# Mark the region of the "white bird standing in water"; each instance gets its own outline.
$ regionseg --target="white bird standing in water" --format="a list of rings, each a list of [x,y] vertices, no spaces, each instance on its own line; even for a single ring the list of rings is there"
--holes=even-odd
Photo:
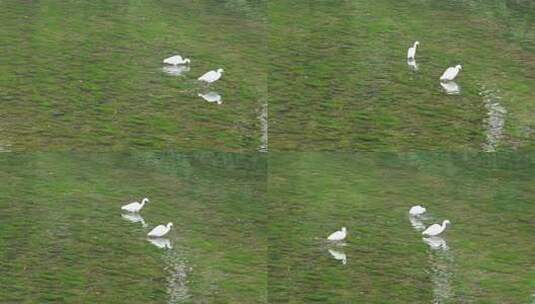
[[[190,63],[190,59],[186,58],[182,58],[180,55],[177,55],[170,57],[163,60],[163,63],[173,65],[179,65],[186,64]]]
[[[440,78],[441,81],[453,81],[458,75],[460,71],[461,69],[462,71],[462,66],[460,65],[458,65],[454,67],[449,67],[442,75]]]
[[[335,232],[330,235],[329,235],[327,239],[330,241],[341,241],[345,239],[347,235],[347,232],[346,227],[342,227],[341,230]]]
[[[442,224],[443,225],[438,224],[434,224],[430,226],[424,231],[421,233],[425,236],[436,236],[440,234],[445,231],[446,227],[447,224],[451,224],[449,220],[444,220]]]
[[[170,222],[166,225],[159,225],[150,231],[147,235],[150,237],[161,237],[167,234],[170,230],[173,225],[174,224]]]
[[[120,208],[125,211],[134,213],[138,212],[143,208],[146,203],[149,203],[149,199],[148,198],[144,198],[142,201],[142,203],[136,202],[135,202],[125,205],[124,205]]]
[[[426,208],[420,205],[416,205],[416,206],[411,207],[409,211],[409,214],[413,216],[417,216],[421,215],[426,212]]]
[[[208,83],[212,83],[216,81],[221,78],[224,71],[223,69],[219,68],[220,69],[210,71],[204,74],[200,77],[197,79],[200,81]]]
[[[407,55],[407,59],[410,60],[414,60],[415,58],[417,48],[419,45],[420,44],[419,41],[415,41],[413,46],[408,49]]]

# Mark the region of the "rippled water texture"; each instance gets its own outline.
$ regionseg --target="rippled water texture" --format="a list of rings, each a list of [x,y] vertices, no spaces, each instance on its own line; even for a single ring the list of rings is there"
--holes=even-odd
[[[255,151],[262,148],[262,127],[258,117],[267,95],[266,80],[267,76],[264,9],[262,1],[211,1],[17,1],[7,0],[0,3],[0,150],[76,150],[160,149],[165,147],[227,151]],[[204,73],[221,67],[226,71],[222,79],[208,88],[199,85],[197,78]],[[178,53],[191,59],[191,66],[187,68],[164,67],[162,59]],[[198,95],[214,91],[225,101],[220,105],[208,102]]]
[[[265,207],[266,161],[260,157],[219,154],[197,153],[193,155],[140,153],[136,154],[63,154],[41,153],[25,154],[8,153],[0,155],[0,269],[0,303],[265,303],[267,282],[266,267],[267,240],[265,230],[266,211]],[[150,197],[150,203],[144,207],[139,215],[121,213],[121,205],[146,196]],[[153,227],[170,221],[174,223],[172,230],[163,238],[148,240],[146,235]]]
[[[535,85],[535,2],[528,0],[502,0],[492,1],[458,0],[447,1],[423,0],[398,1],[390,0],[355,0],[351,1],[270,1],[268,5],[270,61],[269,85],[270,107],[270,147],[272,151],[289,150],[403,151],[410,150],[469,150],[478,151],[522,149],[534,149],[535,131],[535,107],[533,89]],[[446,68],[462,63],[463,68],[455,82],[441,85],[438,79]],[[499,93],[500,118],[496,118],[496,109],[489,108],[487,90]],[[406,63],[407,50],[416,40],[420,41],[415,62]],[[499,127],[494,123],[500,121]]]
[[[535,163],[534,155],[500,154],[441,154],[437,153],[395,154],[359,154],[302,153],[287,155],[277,155],[270,158],[269,196],[270,210],[269,235],[269,303],[531,303],[535,278],[535,267],[533,238],[535,219],[535,195],[533,191]],[[422,238],[421,231],[430,224],[441,222],[446,219],[452,221],[445,233],[436,237]],[[327,236],[344,225],[349,233],[344,244],[331,244],[326,241]],[[410,218],[408,212],[410,207],[418,204],[425,205],[428,214],[419,218]]]

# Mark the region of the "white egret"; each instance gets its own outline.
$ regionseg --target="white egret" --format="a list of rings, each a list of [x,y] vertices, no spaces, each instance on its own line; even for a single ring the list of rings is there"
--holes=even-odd
[[[462,71],[462,66],[460,65],[458,65],[454,67],[449,67],[442,75],[440,78],[440,80],[444,82],[449,81],[453,81],[458,75],[460,71],[461,69]]]
[[[170,222],[166,225],[159,225],[150,231],[147,235],[150,237],[161,237],[165,235],[170,231],[172,226],[173,226],[173,223]]]
[[[146,203],[149,203],[149,199],[148,198],[144,198],[142,201],[142,203],[136,202],[130,203],[121,207],[121,209],[125,211],[134,213],[138,212],[143,208]]]
[[[412,206],[409,211],[409,214],[413,216],[417,216],[421,215],[426,212],[426,208],[420,205],[415,205],[417,206]]]
[[[220,95],[216,92],[210,92],[203,94],[199,93],[198,96],[202,98],[206,101],[211,103],[222,104],[222,99]]]
[[[430,226],[424,231],[421,233],[425,236],[436,236],[440,234],[445,231],[446,227],[447,224],[451,224],[449,220],[444,220],[442,224],[443,225],[438,224],[434,224]]]
[[[407,59],[412,60],[416,59],[415,58],[417,48],[419,45],[420,44],[419,41],[415,41],[413,46],[408,49],[407,54]]]
[[[177,65],[188,64],[190,63],[190,59],[186,58],[183,58],[183,57],[179,55],[175,55],[175,56],[170,57],[163,60],[163,63],[171,65]]]
[[[220,69],[210,71],[204,74],[200,77],[197,79],[200,81],[208,83],[212,83],[220,79],[224,71],[223,69],[219,68]]]
[[[346,227],[342,227],[342,229],[333,233],[330,235],[329,235],[327,239],[330,241],[341,241],[345,239],[347,235],[347,232]]]

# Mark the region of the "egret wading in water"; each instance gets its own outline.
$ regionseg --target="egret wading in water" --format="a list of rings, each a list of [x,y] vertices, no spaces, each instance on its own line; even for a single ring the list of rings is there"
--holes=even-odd
[[[458,75],[461,70],[462,70],[462,66],[460,65],[458,65],[454,67],[450,67],[444,72],[440,78],[440,81],[445,82],[449,81],[453,81]]]
[[[417,205],[410,208],[409,213],[412,216],[418,216],[424,214],[426,212],[426,208],[420,205]]]
[[[199,81],[204,82],[209,84],[214,82],[220,79],[221,78],[224,71],[223,69],[219,68],[220,69],[210,71],[204,74],[200,77],[198,79]]]
[[[137,202],[134,202],[123,206],[120,208],[124,211],[135,213],[139,212],[144,206],[147,203],[149,203],[149,199],[148,198],[144,198],[141,203]]]
[[[415,60],[415,57],[417,48],[419,45],[420,44],[419,41],[415,41],[413,46],[408,49],[407,54],[407,58],[410,62],[411,61]]]
[[[174,224],[170,222],[166,225],[159,225],[153,229],[147,234],[149,238],[150,237],[162,237],[168,233],[173,225]]]
[[[330,241],[341,241],[345,239],[347,235],[347,232],[346,227],[342,227],[341,230],[335,232],[330,235],[329,235],[327,239]]]
[[[421,233],[425,236],[436,236],[444,232],[446,228],[447,224],[451,224],[449,220],[444,220],[442,224],[443,225],[438,224],[434,224],[430,226],[425,230]]]
[[[170,57],[163,60],[163,63],[171,65],[177,65],[188,64],[190,63],[190,59],[186,58],[182,58],[180,55],[177,55]]]

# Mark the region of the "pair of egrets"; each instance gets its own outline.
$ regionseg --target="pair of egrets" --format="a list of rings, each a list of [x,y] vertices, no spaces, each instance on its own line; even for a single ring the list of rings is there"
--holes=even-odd
[[[150,231],[147,235],[149,237],[162,237],[168,233],[173,225],[173,224],[174,223],[170,222],[166,225],[162,224],[157,226]],[[133,213],[139,213],[141,210],[145,205],[146,204],[150,202],[148,198],[144,198],[141,203],[137,202],[133,202],[122,206],[121,209],[128,212]]]
[[[459,73],[462,69],[462,65],[456,65],[455,67],[451,67],[447,68],[440,78],[441,81],[444,82],[452,81],[457,77]],[[420,45],[419,41],[415,41],[417,42],[414,42],[413,46],[408,49],[407,54],[407,59],[410,61],[414,61],[415,59],[417,47]]]
[[[434,224],[428,227],[421,233],[425,236],[436,236],[442,233],[446,230],[447,225],[450,224],[450,220],[445,220],[440,224]],[[327,238],[330,241],[343,241],[347,236],[347,227],[342,227],[341,229],[329,235]],[[412,216],[422,216],[427,210],[422,206],[418,205],[410,208],[409,213]]]
[[[425,229],[422,233],[425,236],[437,236],[445,231],[448,224],[451,224],[449,220],[443,220],[442,225],[438,224],[434,224]],[[420,205],[416,205],[416,206],[411,207],[409,211],[410,216],[417,217],[419,217],[426,213],[426,208]]]
[[[207,83],[212,83],[220,79],[221,78],[224,71],[223,69],[219,68],[220,69],[210,71],[204,74],[198,78],[199,81]],[[183,58],[183,57],[179,55],[175,55],[175,56],[170,57],[163,60],[163,63],[173,65],[175,66],[189,64],[191,60],[187,58]]]

